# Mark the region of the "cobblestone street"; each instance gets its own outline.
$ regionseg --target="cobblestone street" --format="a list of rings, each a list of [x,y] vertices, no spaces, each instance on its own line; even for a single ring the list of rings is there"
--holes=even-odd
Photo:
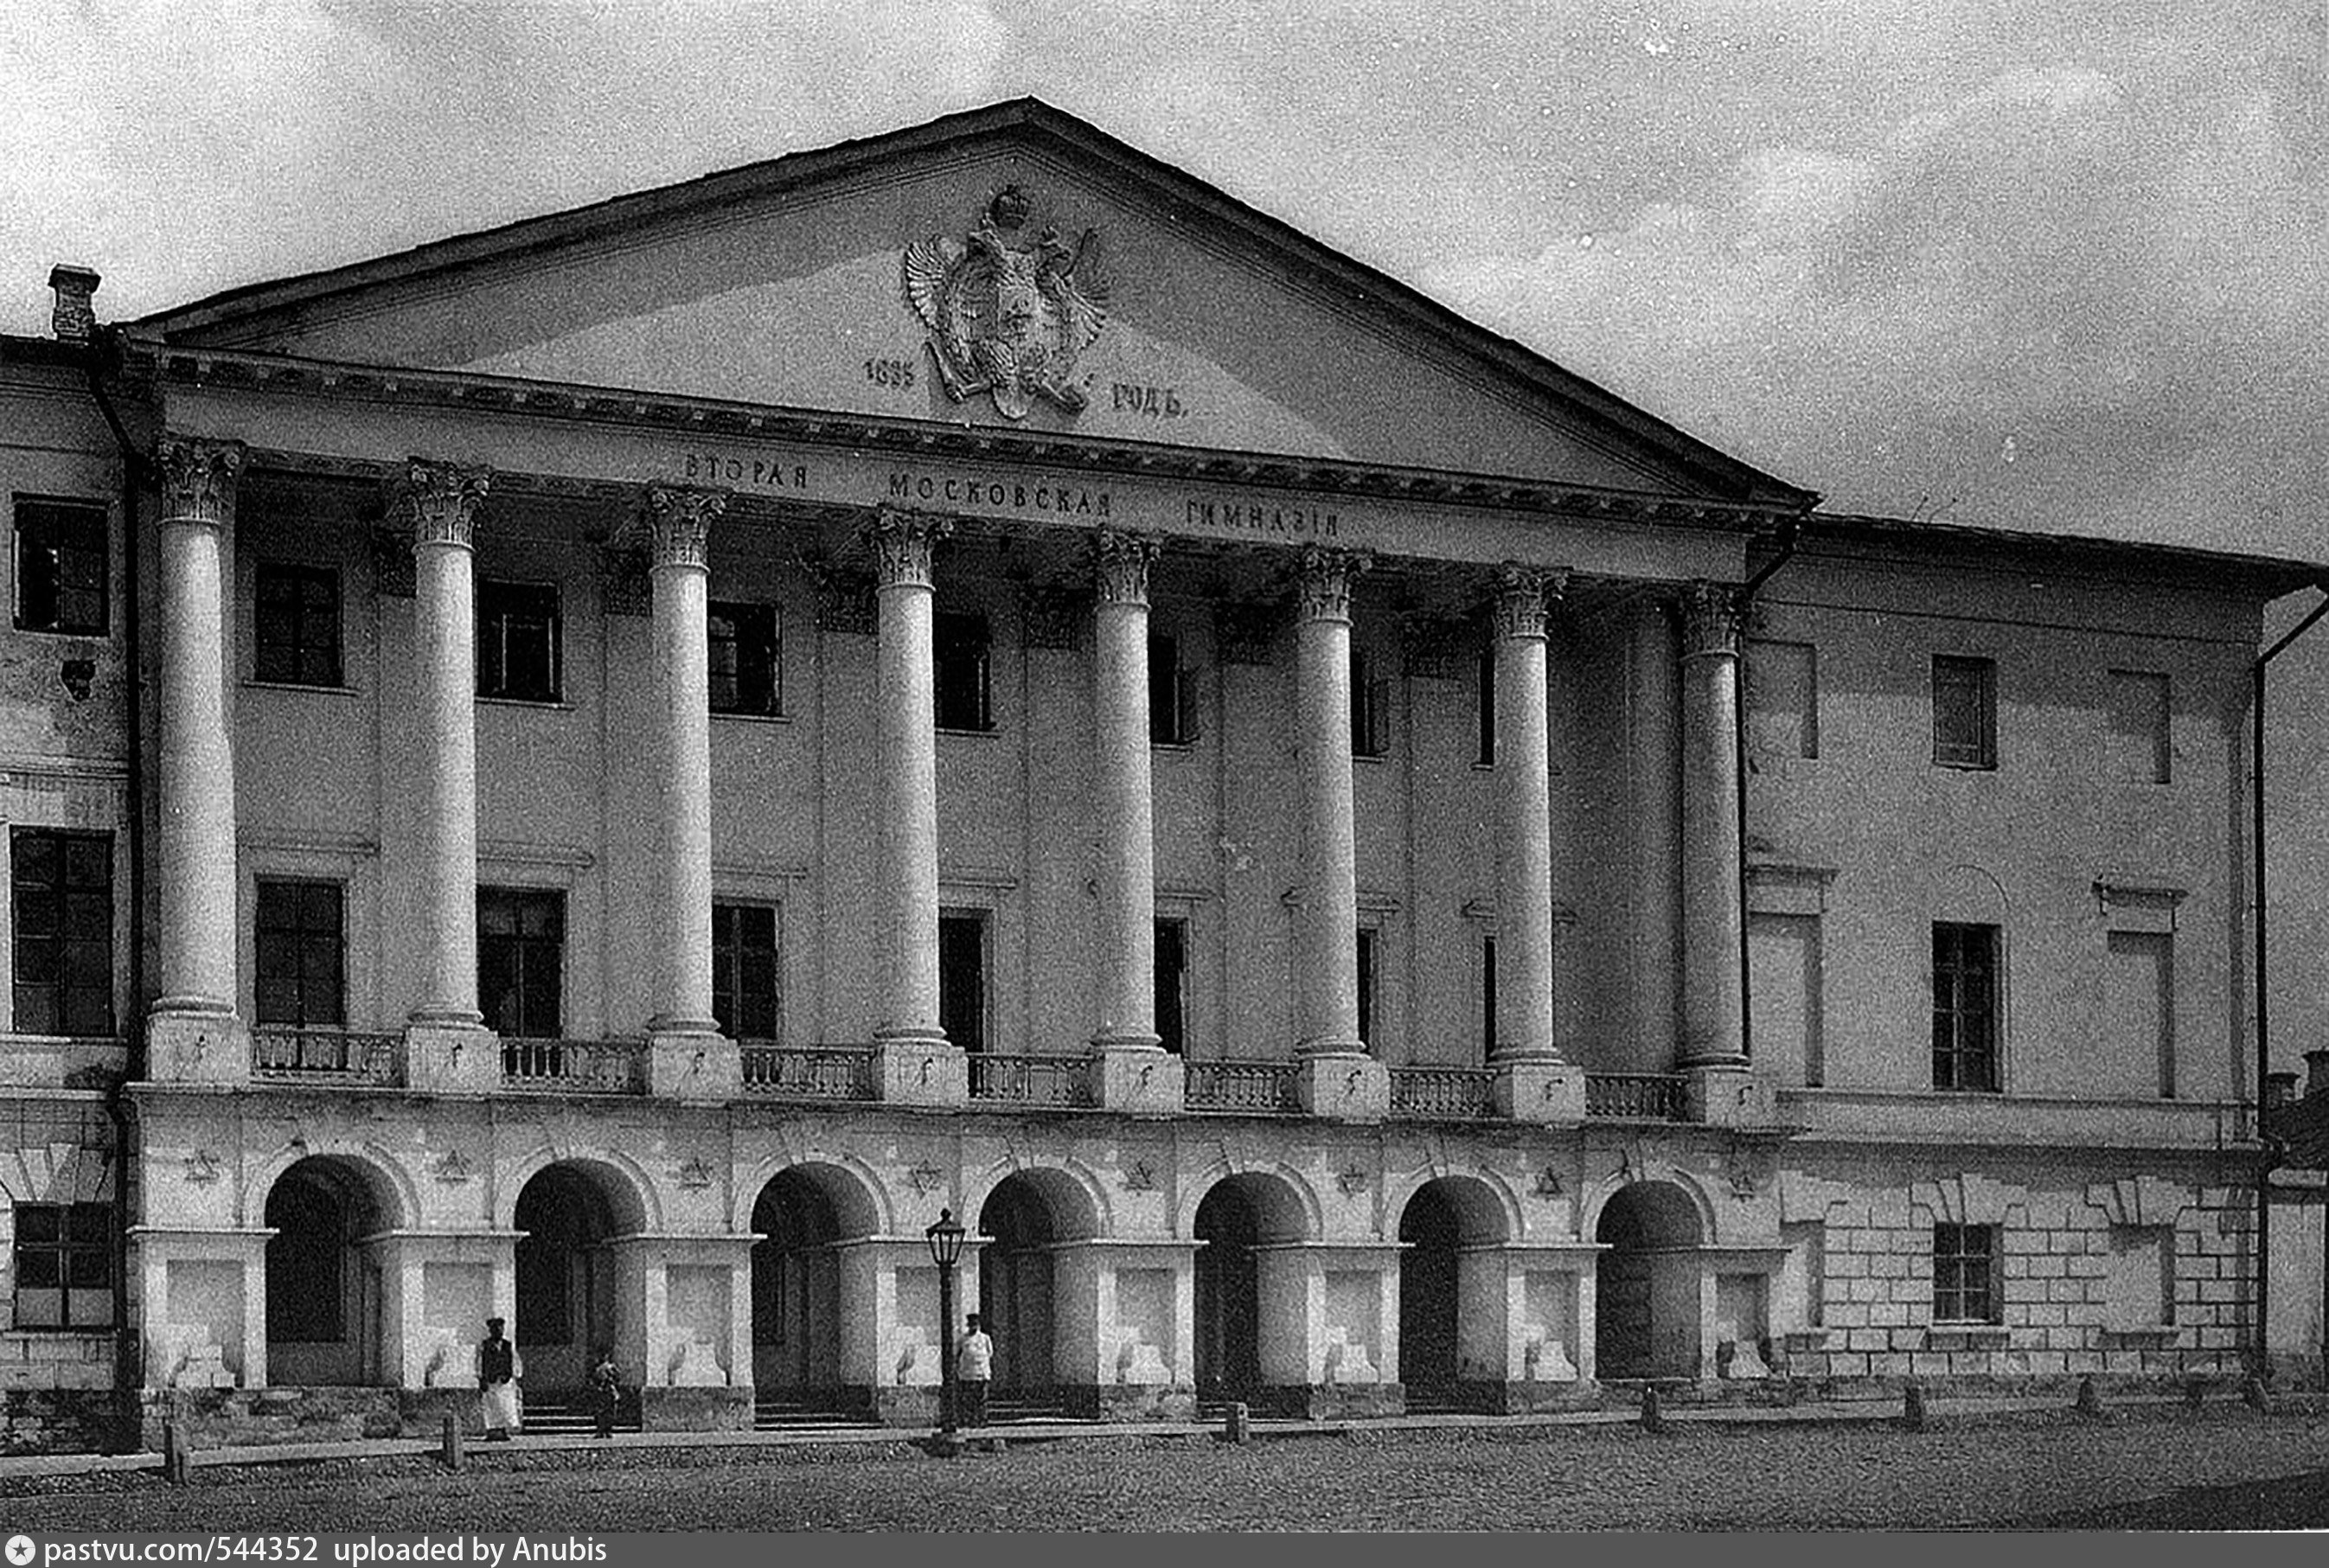
[[[151,1476],[92,1476],[0,1497],[0,1520],[13,1529],[404,1531],[448,1529],[1267,1530],[1810,1529],[1841,1527],[2284,1527],[2329,1524],[2329,1427],[2321,1417],[2156,1409],[2087,1425],[2066,1412],[1942,1419],[1922,1434],[1872,1422],[1757,1427],[1681,1426],[1657,1436],[1631,1426],[1386,1431],[1266,1441],[1235,1450],[1206,1439],[1086,1440],[1032,1445],[941,1464],[900,1445],[751,1450],[748,1459],[675,1459],[672,1451],[512,1450],[482,1459],[458,1476],[418,1459],[196,1471],[190,1488],[169,1489]]]

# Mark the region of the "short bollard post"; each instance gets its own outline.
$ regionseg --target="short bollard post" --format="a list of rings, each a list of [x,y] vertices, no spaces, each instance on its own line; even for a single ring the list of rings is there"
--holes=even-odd
[[[184,1434],[176,1422],[166,1422],[164,1426],[163,1438],[164,1476],[168,1484],[175,1486],[188,1485],[190,1481],[191,1462]]]
[[[1904,1429],[1912,1431],[1921,1431],[1927,1429],[1928,1415],[1925,1393],[1920,1384],[1911,1381],[1904,1386],[1904,1406],[1901,1423]]]
[[[442,1462],[449,1471],[459,1472],[464,1467],[464,1435],[459,1419],[457,1414],[448,1412],[442,1419]]]
[[[2104,1412],[2093,1374],[2083,1374],[2078,1386],[2074,1409],[2079,1415],[2089,1418],[2100,1417]]]
[[[1245,1445],[1250,1441],[1249,1411],[1245,1403],[1230,1403],[1226,1410],[1224,1438],[1228,1442],[1238,1445]]]
[[[1644,1388],[1640,1412],[1640,1425],[1650,1432],[1664,1432],[1666,1429],[1658,1390],[1654,1384]]]
[[[2243,1383],[2243,1400],[2252,1409],[2262,1413],[2269,1413],[2271,1402],[2264,1379],[2256,1374],[2249,1374]]]

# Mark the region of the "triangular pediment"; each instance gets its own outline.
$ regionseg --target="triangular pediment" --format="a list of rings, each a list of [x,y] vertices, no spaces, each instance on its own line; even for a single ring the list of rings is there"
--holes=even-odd
[[[1783,504],[1806,497],[1395,283],[1060,111],[1023,100],[329,272],[240,290],[138,324],[172,343],[814,410]]]

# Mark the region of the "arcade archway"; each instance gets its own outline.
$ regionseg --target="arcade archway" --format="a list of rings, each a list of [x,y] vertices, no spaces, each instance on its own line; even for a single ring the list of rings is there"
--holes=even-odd
[[[391,1227],[393,1201],[380,1191],[378,1174],[348,1158],[313,1155],[290,1165],[269,1189],[262,1221],[273,1233],[265,1244],[267,1381],[275,1386],[377,1384],[384,1379],[378,1264],[358,1242]]]
[[[1603,1380],[1695,1378],[1701,1370],[1701,1269],[1698,1252],[1704,1238],[1698,1211],[1686,1193],[1668,1182],[1638,1182],[1620,1189],[1604,1206],[1596,1228],[1596,1240],[1606,1245],[1597,1265],[1595,1341],[1598,1377]]]

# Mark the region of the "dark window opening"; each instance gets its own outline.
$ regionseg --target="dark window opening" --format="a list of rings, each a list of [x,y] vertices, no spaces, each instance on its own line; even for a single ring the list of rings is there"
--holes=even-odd
[[[344,1023],[344,893],[340,883],[319,881],[259,879],[255,919],[255,1020],[260,1024],[337,1025]]]
[[[15,506],[16,627],[21,630],[101,637],[108,632],[108,521],[106,508],[90,504],[22,500]]]
[[[14,928],[14,1027],[20,1034],[110,1038],[114,1034],[112,844],[111,835],[17,828],[11,835]]]
[[[113,1324],[113,1270],[115,1218],[110,1205],[99,1203],[20,1204],[14,1208],[14,1327],[17,1329],[102,1328]]]
[[[782,665],[778,618],[774,606],[714,602],[708,611],[710,707],[716,713],[765,716],[778,716],[782,712]]]
[[[1372,1047],[1375,1039],[1375,1030],[1380,933],[1375,928],[1361,927],[1356,933],[1357,1004],[1357,1031],[1362,1043]]]
[[[990,638],[986,617],[977,613],[939,613],[935,619],[935,688],[938,729],[984,732],[992,729]]]
[[[477,894],[480,1009],[489,1025],[504,1038],[560,1038],[562,1034],[562,979],[565,894],[559,891],[480,888]]]
[[[986,918],[982,912],[942,913],[939,923],[939,1024],[948,1039],[968,1053],[987,1050]]]
[[[482,697],[535,702],[558,702],[561,689],[560,598],[557,586],[487,581],[478,584],[477,632],[477,694]]]
[[[1483,1038],[1485,1052],[1492,1055],[1497,1044],[1496,992],[1496,939],[1493,934],[1483,937],[1482,967]]]
[[[1155,920],[1154,929],[1154,1000],[1155,1025],[1164,1049],[1177,1055],[1186,1052],[1187,971],[1187,921],[1176,918]]]
[[[1980,1225],[1936,1224],[1933,1233],[1934,1263],[1934,1322],[1992,1323],[1998,1320],[1998,1297],[1995,1286],[1995,1228]]]
[[[1378,758],[1384,756],[1388,683],[1376,677],[1372,655],[1354,647],[1351,656],[1350,680],[1352,751],[1355,757]]]
[[[343,683],[340,574],[335,568],[260,562],[256,571],[254,618],[254,677],[261,681],[336,688]]]
[[[1196,739],[1195,710],[1193,700],[1193,673],[1181,667],[1179,638],[1157,634],[1149,638],[1148,685],[1150,741],[1155,744],[1188,744]]]
[[[1998,928],[1987,925],[1940,922],[1933,926],[1932,967],[1933,1008],[1933,1080],[1935,1089],[1994,1092],[1998,1087]]]
[[[1493,645],[1482,651],[1478,660],[1476,685],[1478,704],[1477,712],[1477,749],[1476,761],[1479,766],[1492,766],[1495,760],[1495,650]]]
[[[1994,662],[1986,659],[1938,656],[1933,659],[1932,680],[1935,761],[1938,765],[1976,770],[1994,770],[1996,762]]]
[[[771,905],[718,903],[713,907],[713,1013],[723,1034],[732,1039],[772,1043],[780,1037],[778,910]]]

